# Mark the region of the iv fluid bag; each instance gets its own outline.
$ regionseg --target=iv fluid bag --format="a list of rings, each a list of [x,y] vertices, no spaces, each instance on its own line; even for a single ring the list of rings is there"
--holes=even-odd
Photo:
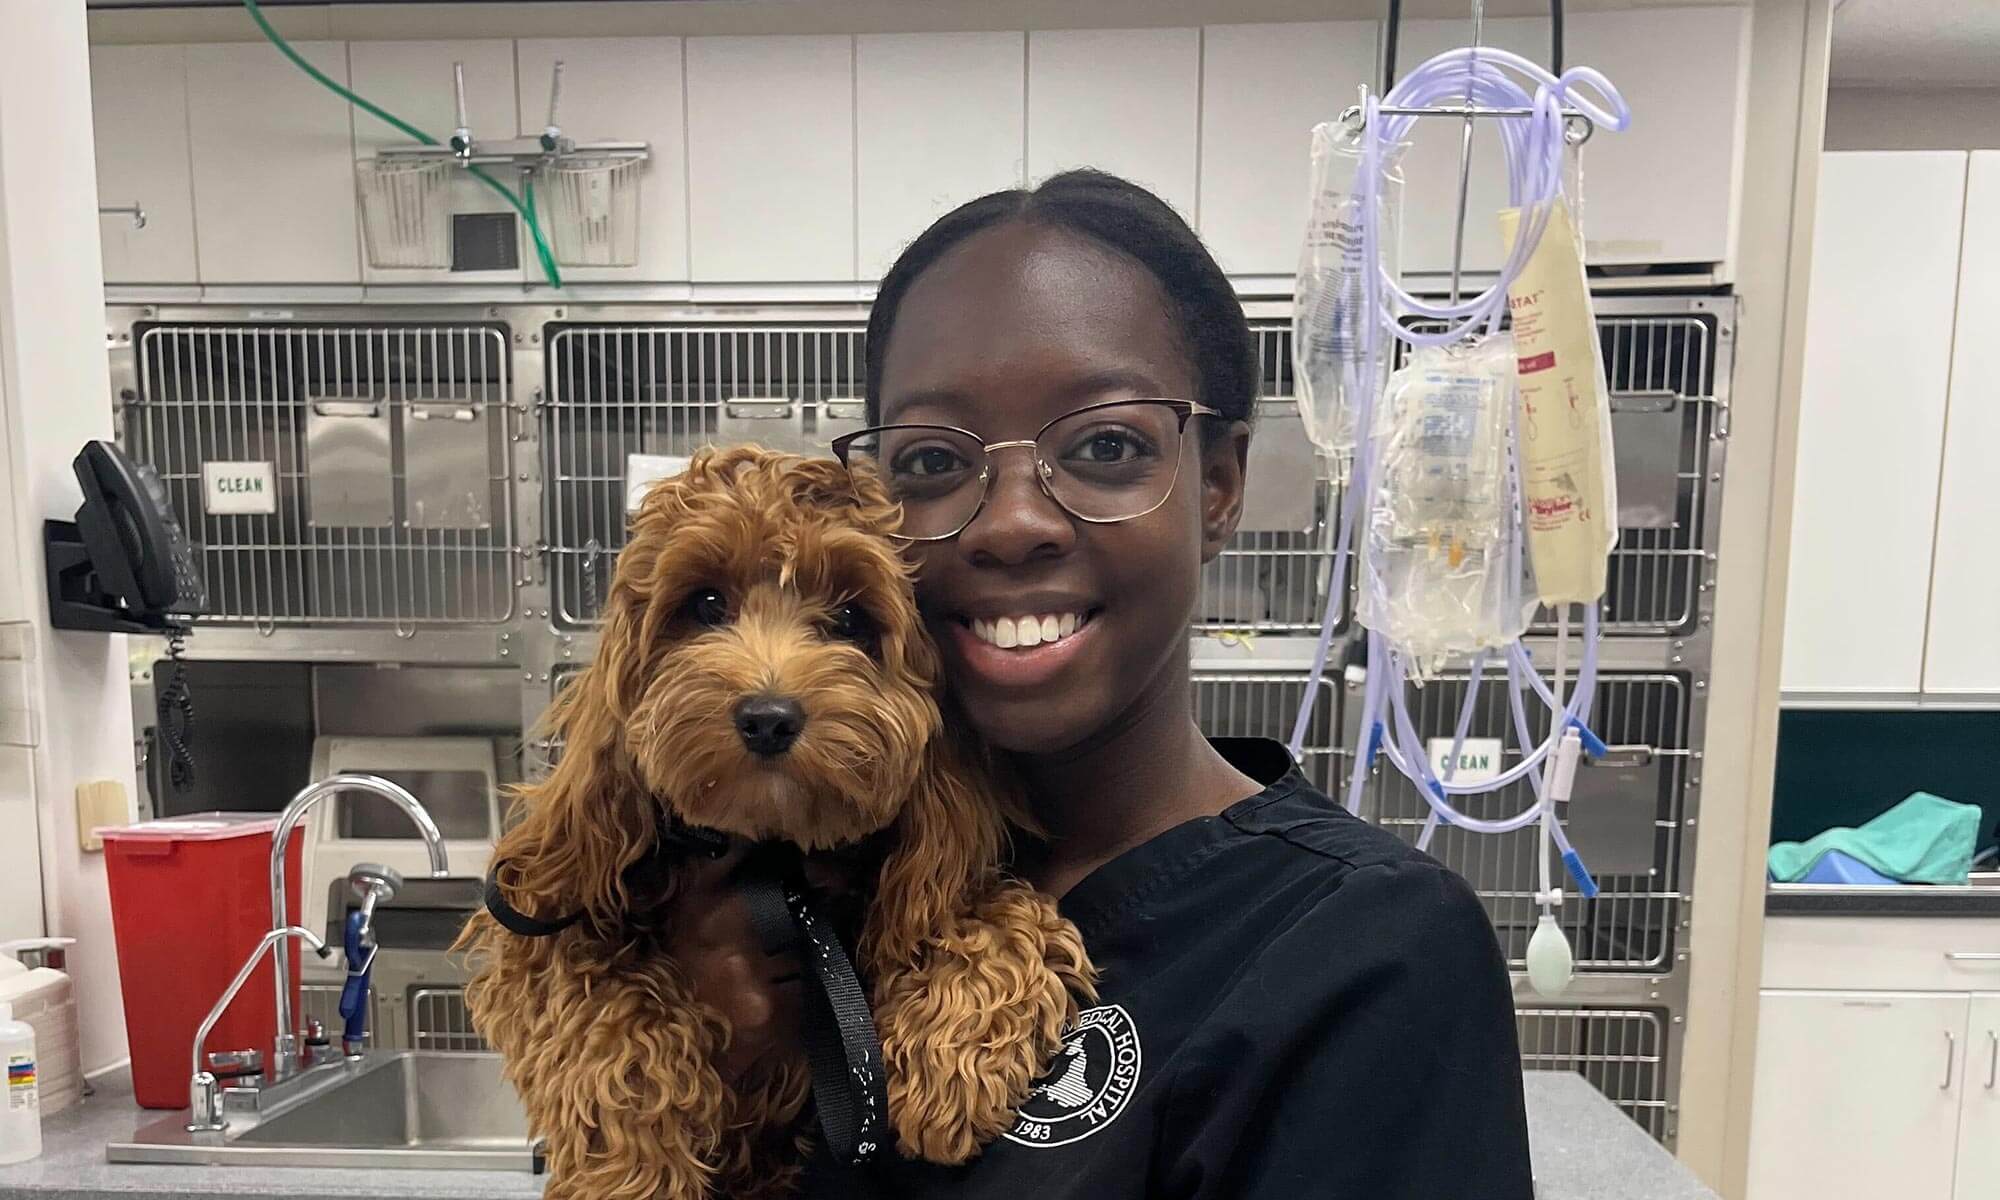
[[[1554,200],[1542,238],[1509,290],[1509,305],[1518,356],[1520,462],[1526,536],[1538,598],[1545,604],[1594,603],[1605,593],[1608,555],[1617,541],[1615,479],[1608,397],[1599,342],[1577,238],[1564,200]],[[1522,224],[1522,209],[1506,209],[1499,214],[1503,239],[1511,248]]]
[[[1312,132],[1310,213],[1296,281],[1293,342],[1297,398],[1307,436],[1324,456],[1337,459],[1351,453],[1357,443],[1354,419],[1358,397],[1379,387],[1386,372],[1388,336],[1380,333],[1375,363],[1365,362],[1364,337],[1378,319],[1365,302],[1365,273],[1376,268],[1364,255],[1361,203],[1355,189],[1363,133],[1341,121],[1318,124]],[[1400,147],[1385,147],[1377,208],[1379,264],[1393,276],[1397,268],[1398,230],[1401,200]]]
[[[1508,439],[1513,416],[1515,347],[1511,338],[1501,334],[1464,345],[1414,349],[1406,366],[1392,375],[1384,391],[1374,439],[1378,452],[1370,473],[1360,619],[1406,654],[1421,677],[1439,671],[1450,656],[1503,646],[1522,634],[1533,606],[1524,596],[1516,540],[1510,537],[1516,517],[1508,465]]]

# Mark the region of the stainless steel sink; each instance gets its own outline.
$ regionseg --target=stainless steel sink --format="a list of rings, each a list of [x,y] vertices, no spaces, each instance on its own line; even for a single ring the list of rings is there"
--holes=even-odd
[[[227,1128],[219,1133],[190,1133],[185,1112],[141,1128],[130,1141],[109,1144],[106,1155],[115,1162],[320,1166],[536,1171],[537,1153],[523,1111],[510,1085],[503,1080],[497,1054],[402,1051],[370,1054],[360,1060],[317,1067],[286,1083],[265,1089],[231,1088],[224,1096]]]

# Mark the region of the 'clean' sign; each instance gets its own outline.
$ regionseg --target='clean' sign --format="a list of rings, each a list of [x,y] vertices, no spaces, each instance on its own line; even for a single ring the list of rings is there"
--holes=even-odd
[[[273,514],[276,510],[275,478],[273,464],[269,462],[204,462],[203,467],[204,511],[213,515]]]
[[[1454,769],[1449,769],[1453,738],[1428,738],[1427,748],[1430,765],[1439,778],[1455,783],[1473,784],[1487,782],[1498,776],[1502,769],[1502,743],[1500,739],[1467,737],[1462,743]]]

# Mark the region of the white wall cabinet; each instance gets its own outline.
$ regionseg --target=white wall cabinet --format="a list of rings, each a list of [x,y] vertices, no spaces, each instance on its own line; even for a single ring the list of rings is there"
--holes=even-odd
[[[1626,132],[1595,136],[1582,154],[1586,257],[1591,265],[1722,263],[1732,258],[1747,109],[1750,7],[1741,6],[1577,12],[1566,23],[1566,62],[1597,67],[1616,85],[1634,113]]]
[[[1915,694],[1923,686],[1924,643],[1960,253],[1966,162],[1964,153],[1834,153],[1822,156],[1799,429],[1782,684],[1791,693]]]
[[[352,42],[348,49],[353,90],[443,143],[457,127],[453,64],[463,64],[468,123],[475,140],[513,138],[519,124],[513,41],[501,39],[480,40]],[[524,269],[541,278],[526,231],[516,224],[520,266],[508,270],[458,272],[447,269],[374,268],[362,259],[363,281],[371,285],[431,283],[480,284],[521,282]],[[453,213],[515,213],[507,200],[467,171],[453,172],[450,195]],[[409,135],[359,110],[353,113],[355,158],[369,157],[383,146],[411,143]],[[500,169],[492,177],[518,192],[521,180]]]
[[[1982,1200],[1991,1195],[1996,1182],[2000,1182],[2000,994],[1979,994],[1972,997],[1967,1030],[1966,1058],[1960,1114],[1955,1200]]]
[[[1964,234],[1957,279],[1957,313],[1941,478],[1939,482],[1935,547],[1930,578],[1930,609],[1923,678],[1924,691],[1935,694],[2000,694],[2000,558],[1992,550],[2000,524],[2000,370],[2000,258],[2000,152],[1983,151],[1971,154],[1965,192]],[[1886,266],[1893,261],[1877,243],[1877,259]],[[1889,228],[1903,228],[1907,218],[1897,213]]]
[[[91,50],[91,78],[99,205],[107,206],[139,205],[145,213],[145,225],[138,228],[128,214],[100,214],[99,221],[106,283],[190,284],[196,282],[195,221],[189,159],[187,50],[181,45],[94,46]]]
[[[1766,920],[1747,1200],[1988,1200],[2000,1161],[2000,921],[1977,916],[1857,918],[1779,915]]]
[[[856,40],[857,225],[861,279],[878,279],[905,246],[939,216],[966,201],[996,190],[1021,186],[1025,177],[1024,34],[1018,32],[861,35]]]
[[[1748,6],[1614,11],[1572,14],[1566,26],[1565,64],[1595,66],[1619,88],[1633,111],[1632,125],[1624,133],[1599,132],[1583,152],[1586,256],[1590,264],[1724,263],[1730,256],[1747,99]],[[1457,169],[1462,123],[1442,118],[1422,118],[1406,160],[1404,271],[1447,275],[1451,269]],[[1476,124],[1463,263],[1468,271],[1495,271],[1503,259],[1495,212],[1506,204],[1505,170],[1498,136],[1490,121]],[[1406,21],[1397,60],[1399,76],[1438,53],[1470,42],[1469,20]],[[1548,66],[1551,52],[1550,24],[1540,17],[1488,20],[1483,41]]]
[[[1760,1002],[1748,1200],[1859,1200],[1893,1196],[1910,1200],[1950,1200],[1958,1148],[1969,998],[1965,995],[1858,991],[1765,991]]]
[[[847,36],[694,37],[686,42],[691,277],[703,282],[799,282],[852,280],[856,277],[854,121],[854,38]]]
[[[564,71],[558,121],[565,135],[579,142],[618,140],[647,142],[651,154],[639,177],[639,256],[632,267],[563,267],[565,282],[642,282],[685,281],[688,277],[686,157],[682,40],[668,37],[524,39],[517,44],[519,134],[539,137],[547,124],[549,92],[554,62],[563,61]],[[539,274],[531,255],[523,261],[533,279]]]
[[[269,45],[261,41],[187,47],[187,104],[199,276],[204,285],[255,284],[356,284],[360,283],[353,133],[348,103],[311,79]],[[346,44],[305,41],[292,44],[303,57],[336,81],[348,80]]]
[[[1200,233],[1225,270],[1233,275],[1291,275],[1296,269],[1305,226],[1309,190],[1311,129],[1355,102],[1357,85],[1376,82],[1378,24],[1371,21],[1209,26],[1203,32],[1199,190]]]
[[[1032,31],[1028,36],[1028,175],[1032,182],[1075,167],[1095,167],[1132,180],[1156,192],[1190,221],[1197,221],[1197,141],[1201,87],[1201,34],[1198,29]]]

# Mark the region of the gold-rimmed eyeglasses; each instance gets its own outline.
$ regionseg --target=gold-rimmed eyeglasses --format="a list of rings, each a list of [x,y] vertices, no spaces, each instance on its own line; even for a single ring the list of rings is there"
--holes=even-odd
[[[1218,410],[1187,400],[1145,398],[1102,402],[1086,406],[1050,421],[1031,439],[987,443],[969,430],[938,424],[896,424],[868,428],[833,439],[832,450],[850,470],[857,461],[873,461],[905,515],[900,536],[917,541],[947,540],[963,531],[978,514],[990,490],[996,451],[1017,448],[1032,450],[1035,476],[1043,492],[1073,517],[1093,524],[1109,524],[1141,517],[1159,508],[1172,492],[1180,467],[1185,428],[1192,416],[1219,417]]]

